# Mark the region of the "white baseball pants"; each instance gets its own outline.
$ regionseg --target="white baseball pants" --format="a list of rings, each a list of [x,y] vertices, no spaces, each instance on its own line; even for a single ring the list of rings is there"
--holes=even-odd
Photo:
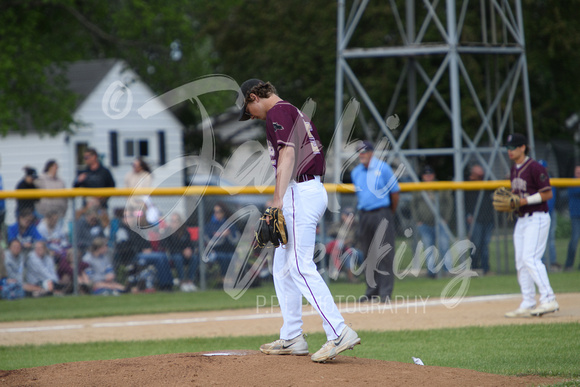
[[[302,333],[302,295],[316,309],[323,321],[323,327],[329,340],[337,339],[345,326],[344,320],[337,307],[330,291],[319,273],[313,260],[317,223],[325,212],[328,201],[327,193],[318,176],[314,180],[298,183],[291,181],[284,197],[283,212],[288,227],[288,243],[276,249],[274,257],[273,268],[274,285],[284,320],[280,333],[280,338],[287,340],[294,338]]]
[[[523,299],[520,308],[532,308],[536,305],[535,296],[536,292],[534,284],[537,286],[540,294],[540,304],[552,301],[556,298],[549,282],[546,268],[542,261],[547,242],[551,219],[548,213],[538,212],[534,212],[532,216],[522,217],[518,218],[514,231],[515,264]]]

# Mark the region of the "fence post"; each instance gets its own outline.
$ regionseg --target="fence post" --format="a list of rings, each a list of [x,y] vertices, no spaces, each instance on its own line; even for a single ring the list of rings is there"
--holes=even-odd
[[[72,248],[71,246],[73,257],[73,295],[79,295],[78,286],[78,252],[77,247],[76,224],[76,197],[72,197],[71,200],[72,220],[71,225],[72,233],[71,237],[72,241]]]
[[[204,201],[205,196],[201,196],[197,210],[198,214],[198,241],[199,259],[200,288],[203,292],[207,289],[206,274],[206,264],[204,260]]]
[[[440,191],[435,191],[435,212],[434,214],[435,218],[434,223],[435,239],[434,244],[436,249],[439,253],[439,258],[443,263],[446,252],[440,252],[440,236],[441,238],[440,231],[441,222],[440,215]],[[442,268],[435,273],[436,278],[441,277],[441,271],[444,270],[445,265],[443,264]],[[435,267],[440,263],[433,261],[433,264]]]

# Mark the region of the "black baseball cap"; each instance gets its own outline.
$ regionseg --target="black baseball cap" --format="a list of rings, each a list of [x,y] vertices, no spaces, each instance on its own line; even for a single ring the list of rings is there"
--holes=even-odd
[[[366,140],[360,143],[357,149],[357,151],[361,153],[365,153],[370,151],[374,151],[374,147],[372,143],[370,141],[366,141]]]
[[[260,84],[266,83],[259,79],[249,79],[244,82],[240,87],[243,97],[243,105],[240,112],[239,121],[245,121],[250,119],[251,117],[246,110],[247,106],[245,100],[245,99],[252,88]]]
[[[525,135],[517,133],[512,134],[508,135],[506,144],[504,145],[507,147],[519,147],[523,145],[527,145],[527,139]]]
[[[38,177],[36,169],[35,169],[31,167],[25,166],[27,167],[24,167],[25,174],[26,176],[30,176],[34,178],[36,178]]]
[[[431,166],[427,165],[423,168],[422,173],[422,175],[429,174],[433,174],[435,173],[433,168]]]

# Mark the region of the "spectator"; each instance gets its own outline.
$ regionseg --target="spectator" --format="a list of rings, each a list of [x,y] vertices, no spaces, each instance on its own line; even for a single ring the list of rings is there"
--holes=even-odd
[[[125,175],[124,180],[125,187],[131,188],[140,187],[152,187],[152,173],[150,168],[148,164],[142,158],[138,158],[133,161],[132,166],[132,170]]]
[[[18,183],[16,187],[17,190],[24,189],[36,189],[35,181],[38,177],[36,169],[27,166],[23,168],[25,172],[24,176]],[[39,199],[17,199],[16,216],[23,210],[30,210],[34,211],[35,207],[35,203],[39,201]]]
[[[113,268],[112,261],[108,248],[106,239],[98,237],[93,240],[88,252],[83,257],[83,262],[89,266],[84,270],[91,281],[93,294],[102,294],[106,295],[110,294],[117,295],[126,288],[115,280],[115,272]]]
[[[100,188],[115,187],[115,181],[110,171],[101,164],[97,152],[94,148],[87,148],[83,157],[87,168],[79,172],[73,184],[74,187],[95,188]],[[108,197],[99,197],[99,203],[102,208],[107,208]]]
[[[4,253],[4,260],[2,269],[5,269],[5,274],[0,276],[0,278],[5,276],[4,284],[2,288],[2,298],[7,299],[15,299],[24,297],[25,294],[34,295],[40,295],[44,292],[41,287],[24,282],[24,273],[25,257],[22,251],[22,246],[19,240],[14,239],[8,242],[8,248]]]
[[[571,225],[572,229],[571,236],[568,247],[567,257],[564,270],[569,271],[573,270],[577,247],[580,237],[580,186],[568,188],[569,211],[571,220]],[[576,165],[574,172],[574,176],[576,179],[580,179],[580,165]]]
[[[150,166],[141,158],[136,158],[132,164],[132,170],[125,175],[124,180],[125,187],[130,188],[146,188],[152,186],[152,176]],[[141,224],[146,224],[145,221],[147,218],[140,215],[146,215],[149,206],[154,207],[153,203],[149,197],[141,195],[137,195],[129,197],[127,204],[129,210],[134,211],[140,211],[136,214],[140,219]],[[152,222],[147,222],[154,224],[155,220]]]
[[[66,251],[66,255],[57,262],[57,272],[60,284],[62,285],[66,293],[71,293],[74,289],[74,280],[73,276],[74,270],[74,249],[71,248]],[[90,280],[85,270],[87,269],[88,265],[80,259],[80,252],[77,251],[77,282],[79,290],[81,294],[91,294]]]
[[[122,222],[124,214],[124,207],[116,207],[113,211],[113,217],[110,221],[109,228],[109,239],[108,244],[111,249],[114,249],[115,246],[116,234]]]
[[[63,286],[60,284],[54,260],[50,254],[48,254],[48,250],[44,241],[41,240],[34,243],[34,248],[28,255],[25,266],[25,281],[36,286],[40,286],[45,292],[45,294],[62,293]]]
[[[206,224],[205,233],[206,244],[212,241],[213,246],[208,258],[209,262],[217,262],[220,268],[220,274],[222,279],[225,277],[228,267],[236,248],[240,235],[237,229],[233,224],[223,230],[219,230],[226,222],[229,216],[224,205],[219,203],[214,206],[212,215],[210,221]]]
[[[9,226],[7,234],[7,240],[19,239],[26,255],[32,249],[35,242],[43,239],[34,222],[35,216],[32,208],[26,208],[19,212],[16,223]]]
[[[99,219],[105,228],[109,227],[110,221],[108,214],[107,209],[102,208],[100,205],[100,199],[96,197],[87,197],[84,202],[83,206],[75,212],[75,220],[79,219],[87,212],[91,210],[96,211],[97,215],[98,215]]]
[[[427,190],[425,191],[418,191],[414,193],[412,201],[412,210],[413,218],[416,222],[423,246],[427,254],[426,260],[427,264],[428,276],[434,279],[439,271],[443,266],[443,260],[450,247],[450,236],[447,231],[446,226],[451,219],[454,209],[451,191],[445,190],[441,191]],[[436,175],[434,169],[429,166],[425,166],[421,174],[422,181],[427,182],[431,182],[436,181]],[[425,194],[435,208],[434,212],[428,203],[424,198]],[[451,268],[451,262],[444,262],[447,269]]]
[[[475,251],[472,257],[472,269],[481,269],[485,275],[489,272],[489,245],[494,229],[494,211],[492,203],[492,198],[493,192],[486,190],[471,190],[465,192],[466,213],[468,230],[468,237],[475,246]],[[470,169],[470,173],[468,179],[471,181],[483,181],[485,174],[483,169],[479,164],[474,164]]]
[[[181,217],[177,212],[170,215],[167,227],[164,230],[162,236],[162,246],[169,256],[170,260],[176,269],[180,280],[180,290],[186,292],[191,292],[197,290],[194,280],[199,264],[199,255],[195,253],[196,250],[189,233]],[[187,273],[184,272],[184,266],[187,266]]]
[[[56,257],[65,257],[67,251],[71,246],[68,233],[68,229],[64,221],[57,210],[49,210],[45,215],[45,216],[39,223],[37,227],[39,233],[46,242],[49,250],[53,252]]]
[[[340,272],[343,267],[347,273],[347,276],[350,282],[356,282],[355,273],[364,260],[364,256],[360,250],[356,249],[357,237],[356,233],[358,226],[353,208],[347,207],[341,211],[340,220],[329,227],[328,236],[333,239],[326,244],[326,253],[328,257],[329,267],[336,271]],[[343,228],[348,226],[348,230]]]
[[[56,161],[51,159],[46,162],[43,172],[35,181],[36,187],[40,189],[65,189],[65,182],[58,176],[58,170],[59,166]],[[36,204],[36,210],[41,216],[45,216],[49,212],[56,212],[60,218],[64,218],[65,214],[66,214],[68,202],[66,198],[41,198]]]
[[[151,264],[156,268],[157,286],[158,290],[172,290],[173,286],[173,277],[170,268],[170,264],[166,253],[153,251],[150,241],[144,238],[134,230],[138,230],[137,219],[130,211],[126,211],[122,222],[116,234],[116,241],[114,257],[114,265],[118,268],[123,265],[131,265],[145,268]]]
[[[100,213],[105,211],[97,205],[100,202],[95,202],[88,199],[82,214],[75,223],[75,230],[77,247],[83,255],[96,237],[105,237],[105,225],[100,214]]]
[[[6,210],[5,199],[0,199],[0,235],[2,235],[4,225]],[[2,177],[0,174],[0,191],[4,190],[3,189],[3,184]]]

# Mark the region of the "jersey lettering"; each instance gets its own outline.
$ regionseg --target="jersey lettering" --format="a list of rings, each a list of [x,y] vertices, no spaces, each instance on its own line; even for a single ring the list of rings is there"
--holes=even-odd
[[[522,192],[522,193],[527,191],[527,182],[526,180],[519,177],[516,177],[512,182],[512,190],[514,191],[518,191]]]

